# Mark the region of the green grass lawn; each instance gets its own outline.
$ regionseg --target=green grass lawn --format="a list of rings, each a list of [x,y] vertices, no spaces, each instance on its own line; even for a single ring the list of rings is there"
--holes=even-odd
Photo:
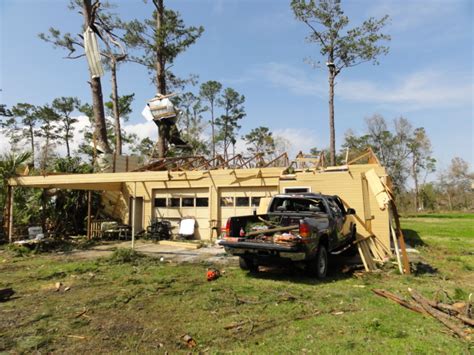
[[[456,338],[440,322],[415,313],[372,293],[371,288],[384,288],[407,298],[407,288],[411,287],[432,299],[436,295],[464,301],[474,289],[473,221],[468,218],[440,218],[439,217],[408,218],[401,220],[408,241],[419,249],[422,260],[438,269],[438,273],[406,276],[398,275],[395,268],[388,268],[386,272],[357,278],[340,272],[345,259],[336,259],[327,280],[322,282],[306,277],[299,272],[288,270],[266,270],[253,277],[235,267],[226,267],[224,275],[216,281],[206,282],[206,264],[188,264],[174,265],[146,257],[119,258],[79,261],[63,256],[43,254],[17,257],[6,251],[0,251],[0,288],[11,287],[17,292],[14,299],[0,304],[0,351],[12,352],[109,353],[121,352],[146,353],[206,352],[267,353],[278,354],[310,352],[315,353],[427,353],[468,354],[472,349],[469,344]],[[189,350],[180,338],[186,334],[195,339],[197,346]],[[54,284],[60,281],[69,291],[54,291]]]

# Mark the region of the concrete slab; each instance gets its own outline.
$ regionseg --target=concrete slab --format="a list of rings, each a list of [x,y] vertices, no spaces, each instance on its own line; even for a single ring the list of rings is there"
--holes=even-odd
[[[139,240],[135,242],[135,250],[152,257],[163,258],[164,261],[168,261],[180,263],[188,262],[193,263],[206,262],[214,264],[237,264],[238,260],[236,257],[228,256],[223,247],[216,245],[202,247],[198,249],[191,249],[178,245],[167,245]],[[131,241],[123,242],[110,242],[95,246],[87,250],[78,250],[67,254],[76,258],[86,259],[102,257],[112,255],[113,251],[119,248],[131,248]]]

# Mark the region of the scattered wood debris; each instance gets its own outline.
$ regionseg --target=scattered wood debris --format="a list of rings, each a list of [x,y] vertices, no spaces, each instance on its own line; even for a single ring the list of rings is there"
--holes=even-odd
[[[84,307],[84,310],[81,312],[75,315],[75,318],[78,318],[84,315],[88,312],[88,309]]]
[[[419,306],[413,302],[410,302],[405,300],[391,292],[381,289],[373,289],[372,291],[378,295],[382,297],[384,297],[393,301],[411,310],[422,314],[426,314],[422,307]]]
[[[434,301],[426,298],[413,289],[407,288],[413,300],[414,301],[408,301],[388,291],[380,289],[373,289],[372,291],[378,295],[389,299],[411,310],[428,316],[432,316],[448,328],[455,334],[462,339],[467,340],[471,339],[468,334],[472,333],[472,329],[463,329],[463,326],[474,327],[474,320],[471,315],[470,310],[470,305],[462,302],[455,303],[451,305]]]
[[[186,334],[181,337],[181,338],[183,342],[185,342],[188,348],[194,348],[197,344],[196,342],[190,335]]]

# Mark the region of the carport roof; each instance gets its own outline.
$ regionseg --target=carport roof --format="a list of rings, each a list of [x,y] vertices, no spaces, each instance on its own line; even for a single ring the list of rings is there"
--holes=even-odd
[[[19,176],[11,178],[7,183],[11,186],[18,186],[40,188],[57,188],[83,190],[118,191],[122,191],[122,183],[141,182],[163,181],[178,180],[199,180],[210,176],[225,175],[232,175],[239,178],[255,178],[278,177],[283,172],[284,168],[254,168],[250,169],[241,169],[237,170],[229,169],[205,171],[190,171],[180,172],[158,171],[134,172],[110,173],[78,174],[72,174],[28,176]]]

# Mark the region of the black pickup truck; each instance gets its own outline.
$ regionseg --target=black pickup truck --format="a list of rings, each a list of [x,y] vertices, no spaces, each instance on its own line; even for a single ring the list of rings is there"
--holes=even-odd
[[[224,246],[227,253],[240,257],[240,268],[254,272],[258,271],[259,265],[271,265],[279,263],[296,263],[300,266],[304,266],[311,274],[321,278],[326,276],[328,265],[328,255],[341,253],[351,247],[356,235],[355,223],[350,215],[355,214],[355,210],[351,208],[346,209],[339,197],[312,193],[282,194],[274,196],[269,205],[267,214],[261,215],[240,216],[229,218],[226,225],[226,235],[219,243]]]

